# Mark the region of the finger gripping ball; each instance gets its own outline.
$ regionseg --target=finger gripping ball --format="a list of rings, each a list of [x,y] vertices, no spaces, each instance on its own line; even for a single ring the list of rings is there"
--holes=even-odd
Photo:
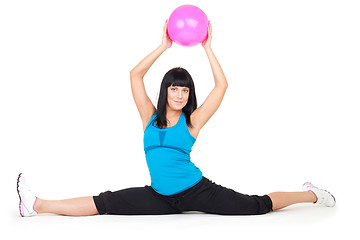
[[[180,45],[189,47],[194,46],[198,44],[203,42],[206,38],[208,33],[208,19],[205,13],[199,8],[195,6],[191,5],[184,5],[175,9],[171,14],[168,21],[167,27],[167,31],[170,38],[175,42]]]

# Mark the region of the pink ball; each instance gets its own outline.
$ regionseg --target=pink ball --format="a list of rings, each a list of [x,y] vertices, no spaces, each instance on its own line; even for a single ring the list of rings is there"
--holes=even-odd
[[[167,31],[170,38],[175,42],[180,45],[189,47],[194,46],[198,44],[203,42],[206,38],[208,33],[208,19],[205,13],[199,8],[195,6],[191,5],[184,5],[175,9],[171,14],[168,21],[167,27]]]

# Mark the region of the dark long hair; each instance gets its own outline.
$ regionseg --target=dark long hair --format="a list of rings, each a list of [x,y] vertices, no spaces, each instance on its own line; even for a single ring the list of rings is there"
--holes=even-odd
[[[167,90],[170,85],[174,86],[189,87],[189,96],[188,101],[186,105],[182,110],[184,113],[186,118],[186,122],[188,126],[192,127],[191,123],[190,118],[191,113],[197,108],[197,103],[194,83],[191,76],[188,71],[180,67],[178,67],[170,70],[165,74],[160,87],[160,91],[157,106],[157,111],[156,109],[157,114],[156,123],[158,127],[163,128],[167,127],[166,111],[167,99],[168,91]]]

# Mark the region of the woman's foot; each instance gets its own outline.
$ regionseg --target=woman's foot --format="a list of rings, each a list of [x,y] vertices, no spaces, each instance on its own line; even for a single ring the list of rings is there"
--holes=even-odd
[[[317,199],[316,204],[320,204],[328,207],[332,207],[335,206],[336,202],[335,197],[329,192],[327,190],[321,189],[318,188],[311,183],[309,182],[305,182],[307,183],[304,183],[302,188],[304,192],[305,191],[311,191],[316,195]]]
[[[17,180],[17,190],[20,200],[19,207],[20,215],[23,217],[27,217],[36,215],[37,213],[34,209],[34,205],[37,198],[36,197],[29,189],[25,182],[25,179],[22,173],[20,173]]]

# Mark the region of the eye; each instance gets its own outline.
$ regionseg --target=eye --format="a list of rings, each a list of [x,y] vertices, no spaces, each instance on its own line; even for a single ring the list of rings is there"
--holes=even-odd
[[[190,91],[187,89],[182,90],[186,93],[188,93]]]
[[[172,87],[174,88],[171,88],[171,91],[176,91],[176,88]]]

